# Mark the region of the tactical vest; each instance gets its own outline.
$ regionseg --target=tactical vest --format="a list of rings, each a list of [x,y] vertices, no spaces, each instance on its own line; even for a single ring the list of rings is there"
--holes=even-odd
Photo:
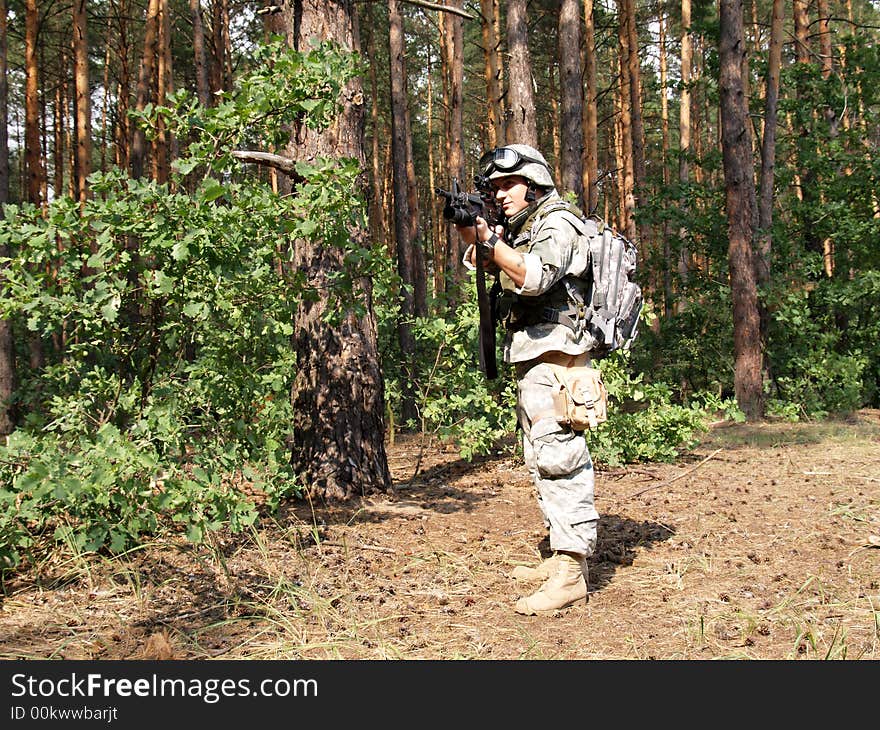
[[[543,322],[563,324],[577,333],[583,327],[586,311],[584,293],[587,289],[589,280],[568,274],[541,295],[524,297],[515,293],[516,285],[503,270],[493,286],[496,320],[504,324],[507,329],[514,331]],[[533,228],[548,215],[557,211],[568,210],[578,221],[582,221],[582,213],[576,206],[563,200],[556,200],[539,206],[528,217],[511,242],[513,249],[530,251]],[[582,236],[586,234],[583,230],[578,229]],[[585,275],[590,275],[589,266]]]

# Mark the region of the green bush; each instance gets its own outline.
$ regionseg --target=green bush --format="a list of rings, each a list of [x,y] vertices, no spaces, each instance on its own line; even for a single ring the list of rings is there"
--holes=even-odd
[[[190,139],[189,155],[178,160],[172,185],[131,180],[120,170],[91,177],[93,196],[83,207],[66,197],[53,200],[45,214],[31,206],[7,206],[0,227],[0,242],[9,250],[0,315],[12,321],[16,332],[41,340],[47,361],[41,370],[22,369],[17,401],[25,419],[0,453],[0,559],[7,568],[59,542],[85,550],[124,550],[150,534],[175,525],[196,543],[221,526],[237,531],[252,523],[261,504],[271,508],[300,488],[289,466],[290,390],[297,364],[290,340],[294,310],[311,292],[298,272],[290,272],[290,241],[307,238],[342,247],[350,268],[336,273],[324,295],[358,307],[350,295],[352,278],[368,274],[378,259],[347,234],[353,222],[363,224],[363,204],[354,194],[359,170],[352,160],[318,160],[298,170],[308,179],[295,197],[278,197],[252,176],[219,182],[217,172],[234,163],[228,153],[264,122],[266,132],[279,135],[294,118],[316,128],[330,121],[340,87],[352,70],[351,59],[327,45],[302,54],[275,45],[258,52],[258,70],[243,79],[238,91],[211,109],[200,109],[186,93],[176,95],[170,108],[149,110],[144,115],[164,114],[180,139]],[[19,360],[26,361],[23,337]]]

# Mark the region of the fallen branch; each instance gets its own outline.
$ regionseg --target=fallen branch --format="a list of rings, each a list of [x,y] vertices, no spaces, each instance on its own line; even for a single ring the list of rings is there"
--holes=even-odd
[[[397,552],[394,549],[385,547],[365,544],[359,544],[343,543],[324,541],[319,542],[319,546],[328,546],[344,548],[352,548],[364,550],[370,550],[393,554]]]
[[[272,167],[282,172],[290,177],[295,183],[304,183],[306,179],[295,170],[296,161],[293,159],[270,153],[256,151],[240,150],[236,150],[231,153],[233,157],[243,162],[253,163],[266,166]]]
[[[721,448],[717,449],[692,468],[680,474],[669,480],[645,488],[627,496],[626,499],[631,499],[651,490],[666,486],[691,473],[706,463],[724,449]]]

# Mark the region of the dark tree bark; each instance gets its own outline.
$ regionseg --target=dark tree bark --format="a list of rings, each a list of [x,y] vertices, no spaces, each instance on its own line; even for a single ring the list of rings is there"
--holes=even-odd
[[[297,371],[291,394],[294,413],[291,461],[304,487],[312,496],[329,500],[344,500],[355,496],[390,489],[391,482],[384,442],[384,389],[379,363],[370,280],[358,280],[358,295],[367,310],[364,317],[347,311],[337,326],[326,322],[327,300],[302,301],[295,316],[293,341],[297,357]],[[287,150],[292,158],[304,160],[322,156],[355,158],[364,166],[362,89],[359,77],[354,79],[345,87],[341,115],[323,132],[302,128]],[[311,39],[332,40],[359,52],[357,25],[353,1],[304,0],[295,10],[286,6],[283,15],[289,45],[298,50],[307,50]],[[319,292],[327,286],[331,275],[345,267],[340,250],[309,241],[297,241],[292,244],[294,269],[304,273]],[[358,228],[351,231],[353,238],[366,239],[366,231]]]
[[[130,161],[130,148],[131,138],[128,111],[130,88],[128,15],[128,0],[120,0],[117,13],[117,23],[119,38],[119,44],[117,54],[119,65],[119,80],[117,88],[116,129],[116,164],[121,169],[129,169]]]
[[[538,148],[539,144],[536,121],[531,59],[528,42],[527,6],[526,0],[509,0],[507,11],[508,79],[508,100],[506,126],[506,138],[508,143],[526,144]]]
[[[370,161],[371,165],[369,211],[370,237],[373,242],[386,242],[388,234],[383,215],[382,194],[382,174],[380,170],[381,161],[380,154],[380,137],[384,136],[384,123],[380,126],[379,112],[378,81],[376,70],[376,63],[369,63],[368,68],[370,85],[371,150]],[[367,56],[371,59],[377,59],[376,38],[376,25],[374,19],[374,3],[368,3],[365,8],[366,16],[366,22],[364,28],[367,38]]]
[[[742,77],[744,52],[743,33],[742,0],[720,0],[720,35],[719,44],[720,76],[719,81],[721,109],[723,162],[729,235],[729,257],[731,292],[733,303],[734,351],[734,385],[737,402],[749,421],[757,420],[763,417],[762,358],[757,292],[752,255],[752,247],[756,221],[753,158],[747,104],[743,91]]]
[[[206,107],[211,106],[212,101],[205,46],[205,39],[200,0],[190,0],[190,6],[193,28],[193,48],[197,93],[200,104]]]
[[[156,62],[160,0],[150,0],[147,8],[143,52],[138,77],[135,106],[136,110],[140,112],[144,110],[150,100],[152,84]],[[147,151],[147,141],[145,132],[140,124],[136,124],[133,131],[133,138],[130,157],[131,176],[136,179],[143,175]]]
[[[567,192],[573,192],[579,202],[583,197],[583,161],[584,139],[582,122],[584,99],[583,83],[581,76],[581,21],[579,0],[560,0],[558,24],[561,112],[561,161],[561,180],[556,181]]]
[[[403,20],[396,0],[389,0],[389,46],[392,134],[392,165],[394,222],[397,268],[402,284],[400,294],[400,313],[397,327],[399,344],[405,359],[401,363],[402,379],[401,417],[405,421],[417,419],[414,382],[415,373],[411,371],[409,355],[415,352],[415,342],[410,323],[414,315],[414,243],[410,221],[412,216],[406,168],[409,157],[407,145],[411,144],[408,125],[406,79],[404,52]]]
[[[768,283],[770,277],[769,260],[772,244],[772,233],[775,168],[775,156],[778,102],[782,49],[784,13],[784,0],[773,0],[768,69],[766,81],[765,106],[761,158],[760,191],[758,220],[759,238],[758,255],[756,259],[756,279],[759,286]]]

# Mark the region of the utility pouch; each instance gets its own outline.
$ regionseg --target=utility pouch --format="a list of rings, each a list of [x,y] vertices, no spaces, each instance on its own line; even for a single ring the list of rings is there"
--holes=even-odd
[[[553,394],[554,412],[558,422],[578,431],[597,428],[599,424],[607,421],[607,391],[603,383],[600,370],[588,366],[568,367],[548,363],[557,380],[557,387]]]

